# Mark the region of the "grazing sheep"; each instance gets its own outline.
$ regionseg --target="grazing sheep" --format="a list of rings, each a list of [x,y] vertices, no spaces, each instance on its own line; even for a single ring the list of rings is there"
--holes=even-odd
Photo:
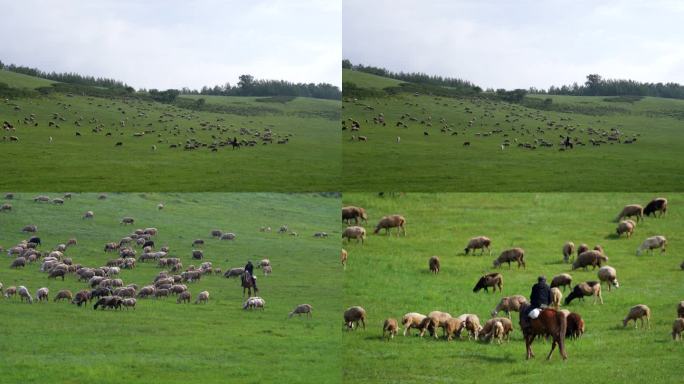
[[[476,249],[480,249],[481,251],[480,255],[483,255],[485,248],[488,252],[488,254],[491,254],[491,250],[490,248],[491,244],[491,240],[487,237],[483,236],[479,236],[470,239],[464,251],[465,255],[469,254],[470,250],[473,250],[473,254]]]
[[[611,291],[611,286],[616,286],[614,287],[619,288],[619,283],[617,277],[616,271],[613,267],[605,266],[600,268],[598,272],[598,276],[601,282],[606,282],[608,286],[608,290]]]
[[[301,316],[302,314],[306,314],[309,319],[312,315],[312,306],[309,304],[301,304],[296,307],[295,307],[293,311],[289,313],[288,318],[290,318],[294,315],[297,314],[295,315]]]
[[[145,298],[154,295],[156,288],[153,286],[146,286],[142,288],[141,288],[137,295],[138,298]]]
[[[653,236],[646,239],[640,246],[636,251],[636,255],[639,256],[645,249],[652,254],[654,249],[660,248],[660,252],[662,253],[666,252],[667,240],[664,236]]]
[[[643,214],[648,217],[652,214],[655,218],[658,212],[660,212],[659,216],[664,215],[667,211],[667,206],[668,202],[666,198],[656,198],[650,201],[644,209]]]
[[[635,328],[638,328],[637,319],[641,320],[641,327],[644,328],[644,318],[646,318],[646,322],[649,329],[650,329],[650,321],[651,311],[649,307],[643,304],[639,304],[632,307],[629,312],[627,316],[623,320],[623,327],[626,327],[630,320],[634,321]]]
[[[601,245],[597,245],[592,249],[595,251],[600,252],[598,253],[603,254],[605,253],[603,247]]]
[[[125,225],[130,224],[134,224],[135,221],[134,218],[130,217],[123,217],[120,223]]]
[[[438,338],[437,332],[437,328],[440,327],[443,329],[444,336],[448,339],[447,330],[447,320],[453,317],[449,313],[440,311],[431,311],[423,321],[420,326],[420,335],[422,338],[426,330],[436,339]]]
[[[550,285],[551,288],[556,287],[562,287],[564,292],[566,286],[570,289],[572,281],[572,276],[569,274],[565,273],[554,276],[553,278]]]
[[[365,330],[365,325],[366,313],[365,309],[359,306],[352,306],[345,311],[343,315],[345,327],[349,330],[353,330],[356,324],[357,328],[360,321]]]
[[[556,287],[552,288],[551,289],[551,294],[552,306],[557,310],[560,306],[561,301],[562,297],[563,296],[561,290]]]
[[[565,306],[569,305],[572,300],[577,299],[584,299],[584,296],[594,296],[594,303],[595,305],[598,298],[603,305],[603,302],[601,292],[601,286],[599,282],[595,281],[588,281],[576,285],[573,290],[568,296],[565,300]]]
[[[383,328],[383,338],[387,337],[388,340],[393,339],[396,335],[398,332],[398,324],[396,319],[392,318],[389,318],[384,321]]]
[[[103,310],[107,308],[114,309],[121,309],[123,301],[122,297],[116,296],[105,296],[100,298],[93,307],[94,310],[97,310],[98,306],[101,306]]]
[[[438,256],[432,256],[429,260],[429,269],[433,274],[437,274],[439,272],[440,268],[440,260]]]
[[[170,292],[168,288],[161,288],[161,287],[155,291],[154,296],[155,298],[168,297]]]
[[[179,304],[183,302],[190,303],[191,299],[191,293],[188,291],[184,291],[179,294],[177,300],[177,304]]]
[[[9,298],[17,294],[17,287],[13,286],[10,286],[5,290],[4,295],[5,298]]]
[[[403,336],[406,336],[407,334],[412,328],[419,329],[422,322],[427,316],[421,314],[416,312],[406,313],[402,318],[402,326],[404,327]]]
[[[201,292],[200,292],[195,302],[195,304],[203,303],[207,304],[209,300],[209,292],[207,291],[203,291]]]
[[[589,250],[590,250],[588,245],[584,243],[581,243],[577,249],[577,256],[578,256],[583,253]]]
[[[575,252],[575,245],[576,244],[571,241],[566,242],[568,243],[563,244],[563,262],[568,263],[570,262],[570,258]]]
[[[632,220],[627,219],[629,220],[626,220],[620,221],[616,229],[616,233],[618,237],[622,235],[622,234],[626,234],[629,239],[633,233],[636,226],[636,223]]]
[[[500,321],[495,321],[492,330],[493,335],[490,339],[490,344],[495,338],[497,342],[497,344],[501,344],[503,340],[505,332],[504,324]]]
[[[499,273],[488,273],[490,274],[483,275],[478,281],[476,285],[473,289],[473,292],[477,293],[479,290],[483,289],[488,293],[488,287],[493,287],[493,292],[496,292],[496,288],[498,287],[500,292],[502,292],[503,282],[503,276]]]
[[[232,240],[236,239],[236,235],[237,234],[228,232],[229,233],[225,233],[220,236],[220,240]]]
[[[65,299],[71,301],[73,297],[72,293],[70,290],[66,289],[62,290],[60,290],[57,294],[54,299],[54,303],[55,302]]]
[[[64,282],[65,276],[67,271],[63,269],[54,269],[49,273],[48,278],[48,279],[52,278],[56,279],[57,277],[61,277]]]
[[[566,337],[576,339],[581,337],[585,331],[585,325],[584,321],[580,315],[576,313],[572,312],[566,316],[567,320]]]
[[[86,211],[84,215],[83,214],[83,219],[89,219],[94,218],[94,212],[92,211]]]
[[[511,320],[507,318],[501,317],[494,317],[486,322],[482,328],[479,334],[480,338],[485,341],[489,341],[495,337],[495,333],[496,323],[499,322],[502,324],[504,329],[502,339],[510,340],[510,334],[513,330],[513,325]]]
[[[359,218],[362,222],[366,222],[368,218],[364,208],[352,206],[347,206],[342,208],[342,221],[347,224],[350,224],[353,219],[356,226],[359,222]]]
[[[497,316],[499,312],[503,310],[508,318],[511,318],[510,311],[519,312],[522,305],[527,303],[526,297],[519,295],[512,295],[514,296],[503,297],[497,305],[493,311],[492,309],[491,316],[493,317]]]
[[[71,303],[75,304],[79,307],[86,302],[91,299],[91,295],[90,291],[86,290],[82,290],[78,292],[77,293]]]
[[[455,317],[450,318],[446,321],[445,330],[447,338],[447,341],[451,341],[454,336],[460,337],[462,330],[465,326],[465,321],[461,316],[454,318]]]
[[[340,261],[345,271],[348,258],[348,252],[344,249],[341,250]]]
[[[28,289],[24,286],[19,286],[16,291],[18,294],[22,302],[25,300],[29,303],[31,304],[33,303],[33,299]]]
[[[201,250],[193,250],[192,253],[192,259],[196,260],[200,260],[203,259],[203,251]]]
[[[246,300],[243,305],[243,310],[252,309],[256,309],[261,308],[263,312],[265,308],[265,301],[263,298],[254,296],[256,297],[251,297]]]
[[[345,229],[342,235],[342,239],[347,239],[347,242],[351,241],[351,239],[356,239],[358,243],[359,241],[363,244],[366,236],[366,232],[365,228],[358,226],[350,226]]]
[[[43,287],[39,289],[38,289],[36,293],[36,300],[39,302],[45,301],[49,301],[49,290],[47,287]]]
[[[37,232],[38,229],[36,225],[28,225],[22,228],[22,232],[29,233],[33,233]]]
[[[643,218],[643,211],[644,211],[642,206],[637,204],[631,205],[626,205],[620,213],[615,219],[615,222],[619,222],[621,219],[625,218],[636,217],[637,222]]]
[[[465,323],[465,328],[469,334],[469,339],[473,339],[477,340],[481,331],[483,327],[480,325],[480,321],[478,316],[473,314],[469,314],[466,318]]]
[[[684,318],[684,301],[680,301],[678,304],[677,309],[677,316],[683,318]]]
[[[123,307],[124,307],[127,309],[131,308],[135,310],[136,305],[137,301],[135,298],[124,298],[122,302]]]
[[[196,239],[194,240],[193,241],[191,247],[192,245],[192,247],[204,245],[204,243],[205,243],[203,239]]]
[[[601,264],[608,261],[608,257],[604,255],[600,252],[595,250],[592,250],[581,253],[572,265],[573,270],[580,268],[587,270],[587,266],[592,266],[594,270],[597,266],[601,267]]]
[[[672,336],[673,340],[682,340],[682,333],[684,330],[684,318],[678,318],[673,322],[672,331]]]
[[[244,271],[244,268],[240,267],[241,268],[232,268],[227,271],[224,273],[224,277],[228,278],[233,277],[237,277],[241,276]]]
[[[502,252],[498,258],[493,261],[493,267],[495,268],[499,267],[503,263],[508,263],[510,270],[511,268],[511,262],[513,261],[517,262],[519,269],[521,265],[525,270],[526,266],[524,259],[524,249],[517,247],[515,248],[509,249]]]
[[[400,215],[392,215],[384,217],[379,221],[374,230],[374,234],[378,234],[381,229],[385,229],[385,234],[390,234],[392,228],[398,228],[397,235],[398,237],[401,232],[406,237],[406,231],[405,227],[406,221],[404,217]]]
[[[12,209],[12,205],[8,203],[6,203],[1,206],[0,207],[0,212],[11,211]]]
[[[11,263],[10,268],[22,268],[26,266],[26,258],[22,257],[18,257]]]
[[[216,238],[220,238],[222,235],[222,231],[217,229],[215,229],[211,231],[210,236]]]

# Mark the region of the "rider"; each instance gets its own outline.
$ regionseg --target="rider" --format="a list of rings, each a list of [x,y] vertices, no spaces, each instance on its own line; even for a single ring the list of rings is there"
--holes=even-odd
[[[249,272],[250,276],[251,276],[254,288],[257,289],[256,282],[256,278],[254,275],[253,271],[254,267],[250,259],[248,261],[244,268],[246,272]]]
[[[551,294],[549,285],[546,282],[545,276],[539,276],[536,284],[532,286],[530,297],[530,304],[525,312],[521,312],[521,325],[525,324],[526,326],[530,319],[529,314],[532,310],[537,309],[542,309],[548,307],[551,303]]]

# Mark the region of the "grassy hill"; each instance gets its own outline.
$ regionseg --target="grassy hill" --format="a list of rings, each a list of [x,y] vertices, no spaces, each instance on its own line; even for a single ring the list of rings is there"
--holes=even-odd
[[[672,341],[670,333],[678,302],[684,299],[684,272],[680,268],[684,243],[678,235],[684,223],[684,216],[678,208],[684,203],[684,194],[667,194],[671,208],[663,218],[649,218],[638,224],[633,238],[616,238],[613,219],[625,204],[636,203],[646,204],[654,195],[626,193],[509,194],[499,193],[408,194],[382,198],[375,194],[345,193],[343,203],[365,207],[369,215],[368,238],[365,244],[344,244],[350,255],[344,278],[344,308],[358,304],[366,309],[368,316],[367,329],[348,332],[343,336],[344,353],[343,374],[345,382],[383,383],[456,382],[499,383],[508,381],[537,382],[560,377],[571,377],[573,382],[676,382],[684,344]],[[390,342],[380,339],[383,321],[390,317],[400,320],[404,313],[415,311],[426,314],[434,310],[446,311],[455,316],[465,313],[477,314],[483,324],[502,296],[498,293],[473,293],[472,289],[481,274],[493,271],[492,262],[504,249],[518,246],[525,249],[526,270],[502,266],[504,296],[519,294],[529,297],[530,289],[542,273],[549,279],[560,273],[571,273],[574,283],[597,279],[596,271],[571,270],[570,265],[562,262],[561,246],[569,239],[577,244],[602,245],[612,267],[616,267],[620,288],[609,293],[603,285],[604,304],[593,305],[590,297],[563,307],[582,315],[586,324],[586,333],[580,339],[567,341],[568,360],[562,363],[556,351],[549,363],[544,359],[552,344],[538,340],[532,345],[537,357],[531,361],[525,361],[525,346],[518,323],[518,313],[513,313],[514,330],[511,342],[500,345],[464,340],[447,341],[400,335]],[[382,215],[403,214],[407,221],[407,237],[371,235],[373,226]],[[647,304],[652,310],[651,329],[622,328],[622,320],[632,305]],[[665,235],[669,240],[667,253],[635,256],[635,250],[644,239],[653,235]],[[463,256],[463,250],[469,238],[485,234],[492,239],[493,255]],[[428,259],[434,255],[441,257],[441,271],[435,276],[428,271]]]
[[[274,273],[266,278],[257,270],[261,296],[266,300],[266,310],[255,312],[241,310],[243,299],[239,281],[218,275],[205,276],[198,282],[188,284],[194,300],[200,291],[210,291],[210,301],[207,305],[176,304],[175,297],[164,299],[139,299],[135,311],[94,311],[91,303],[84,308],[64,302],[51,301],[60,288],[75,292],[88,286],[69,275],[65,281],[48,279],[38,262],[18,270],[8,268],[12,259],[6,257],[0,266],[0,280],[5,286],[24,285],[34,294],[39,287],[50,288],[51,300],[47,303],[21,304],[18,298],[0,298],[0,340],[1,383],[87,382],[118,383],[122,381],[134,383],[248,382],[340,382],[340,343],[341,271],[338,265],[339,244],[337,235],[322,240],[311,236],[318,231],[335,232],[340,199],[298,194],[167,194],[150,193],[146,194],[110,194],[106,200],[98,200],[96,194],[76,194],[62,206],[34,203],[29,194],[19,194],[12,201],[13,211],[0,213],[0,244],[6,249],[27,237],[19,231],[28,223],[37,224],[44,252],[74,236],[79,245],[67,249],[66,256],[85,266],[101,266],[118,254],[102,253],[104,243],[118,240],[135,229],[120,224],[121,216],[135,217],[135,227],[158,227],[159,233],[154,239],[157,246],[168,245],[172,256],[180,257],[186,267],[200,264],[190,259],[192,240],[203,238],[205,259],[222,270],[243,266],[248,259],[255,261],[270,258]],[[137,269],[121,271],[124,283],[149,284],[161,269],[153,263],[139,263]],[[309,302],[314,308],[312,319],[286,317],[295,305]],[[235,241],[211,239],[209,233],[215,228],[237,233]],[[280,225],[287,225],[300,236],[276,233]],[[87,221],[81,218],[85,210],[93,210],[96,218]],[[262,226],[273,227],[273,233],[259,232]],[[156,207],[160,201],[166,205],[160,212]]]
[[[35,77],[0,69],[0,83],[5,83],[13,87],[20,88],[24,88],[33,89],[41,87],[49,86],[55,82],[51,80],[40,78]]]
[[[684,113],[684,100],[648,98],[633,102],[621,102],[602,97],[551,96],[551,105],[541,108],[546,96],[531,96],[525,105],[507,103],[488,97],[438,97],[425,94],[402,93],[392,96],[344,99],[342,117],[349,125],[353,119],[362,125],[359,131],[343,131],[343,189],[349,191],[386,190],[421,191],[629,191],[679,190],[684,182],[677,176],[684,171],[684,161],[679,154],[684,148],[684,137],[681,130]],[[584,145],[569,151],[559,151],[560,139],[568,135]],[[615,130],[619,131],[620,143],[606,139]],[[344,71],[343,81],[356,73]],[[366,136],[367,141],[353,140],[353,136]],[[647,175],[639,181],[635,181],[635,175]],[[385,124],[373,122],[382,116]],[[637,138],[633,144],[623,143]]]
[[[353,83],[362,88],[371,88],[380,89],[397,86],[402,83],[401,81],[363,72],[347,69],[342,69],[343,81]]]

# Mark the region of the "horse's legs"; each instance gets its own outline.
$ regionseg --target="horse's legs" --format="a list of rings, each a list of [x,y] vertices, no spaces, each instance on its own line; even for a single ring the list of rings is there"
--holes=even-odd
[[[556,347],[557,341],[555,337],[553,337],[553,340],[552,347],[547,357],[547,360],[550,360],[552,354]]]
[[[534,339],[534,335],[532,334],[528,334],[530,335],[525,335],[525,339],[527,354],[527,359],[529,359],[535,357],[534,353],[533,353],[531,345]]]

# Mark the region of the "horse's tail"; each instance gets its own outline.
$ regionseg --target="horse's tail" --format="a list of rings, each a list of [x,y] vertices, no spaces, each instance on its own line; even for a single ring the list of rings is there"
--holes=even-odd
[[[560,352],[563,359],[567,359],[567,355],[565,349],[565,337],[567,330],[567,318],[565,314],[561,312],[557,312],[557,317],[559,317],[560,327],[560,332],[558,342]]]

